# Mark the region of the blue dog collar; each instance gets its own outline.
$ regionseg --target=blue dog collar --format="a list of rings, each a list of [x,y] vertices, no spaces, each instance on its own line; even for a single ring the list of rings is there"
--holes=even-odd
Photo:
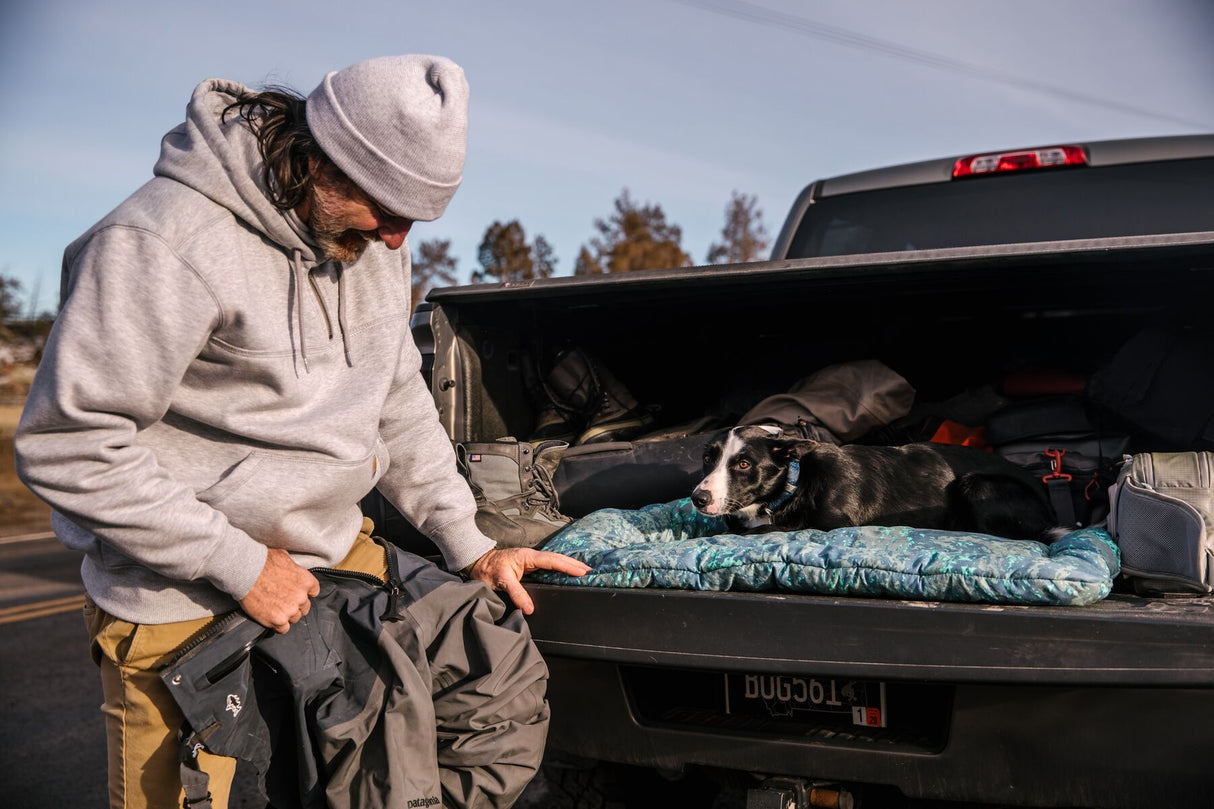
[[[762,507],[761,512],[769,516],[782,507],[793,497],[796,491],[799,480],[800,472],[800,465],[798,460],[793,460],[789,464],[784,490],[776,500]]]

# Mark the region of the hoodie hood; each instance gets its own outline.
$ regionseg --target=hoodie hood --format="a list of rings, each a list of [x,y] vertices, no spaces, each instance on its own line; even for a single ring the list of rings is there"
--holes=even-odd
[[[299,338],[298,350],[305,374],[309,369],[309,356],[303,299],[311,270],[327,261],[310,237],[309,229],[292,210],[281,211],[271,201],[257,139],[243,118],[233,112],[225,117],[224,111],[241,97],[254,91],[237,82],[223,79],[209,79],[196,86],[187,108],[186,120],[164,136],[154,174],[175,180],[204,195],[283,248],[289,259],[294,280]],[[347,363],[351,362],[345,311],[344,268],[335,265],[338,283],[336,315]]]
[[[208,197],[310,267],[324,261],[310,237],[306,225],[291,211],[280,211],[271,202],[256,138],[242,118],[234,113],[223,115],[225,109],[240,97],[253,91],[238,82],[222,79],[209,79],[197,85],[187,107],[186,120],[164,136],[154,174],[175,180]]]

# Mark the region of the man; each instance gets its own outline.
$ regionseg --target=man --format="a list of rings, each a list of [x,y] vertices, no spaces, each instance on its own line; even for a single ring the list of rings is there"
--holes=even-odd
[[[152,179],[65,250],[60,310],[15,439],[20,473],[27,486],[53,506],[53,527],[65,545],[83,552],[82,575],[89,598],[85,615],[104,685],[112,804],[125,807],[180,805],[175,736],[181,715],[156,674],[180,645],[220,615],[239,608],[260,624],[284,633],[306,614],[319,585],[308,569],[340,567],[383,575],[384,555],[370,540],[357,503],[375,486],[441,549],[448,568],[501,589],[527,614],[534,606],[518,580],[533,569],[553,569],[579,576],[589,568],[565,556],[526,549],[498,550],[474,525],[475,506],[420,374],[420,356],[408,333],[410,266],[406,237],[414,222],[438,219],[461,182],[466,140],[468,88],[461,68],[438,56],[375,58],[329,74],[306,99],[278,89],[256,94],[235,82],[209,79],[194,90],[185,122],[166,134]],[[217,807],[225,805],[234,762],[205,756]]]

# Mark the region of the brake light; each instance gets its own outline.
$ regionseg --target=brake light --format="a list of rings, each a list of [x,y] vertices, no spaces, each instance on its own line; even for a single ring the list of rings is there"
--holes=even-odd
[[[1065,145],[1009,152],[975,155],[956,160],[952,175],[954,179],[963,177],[1003,172],[1081,165],[1087,165],[1087,154],[1081,146]]]

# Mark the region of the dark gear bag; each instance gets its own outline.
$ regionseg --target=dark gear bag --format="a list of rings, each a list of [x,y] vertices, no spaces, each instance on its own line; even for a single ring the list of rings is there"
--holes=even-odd
[[[1091,525],[1101,522],[1108,514],[1107,490],[1116,478],[1122,457],[1128,446],[1128,437],[1120,434],[1105,434],[1091,417],[1082,399],[1072,394],[1031,398],[1008,405],[990,416],[986,425],[986,435],[998,454],[1026,469],[1043,483],[1060,524],[1069,528]]]
[[[1115,480],[1121,459],[1114,460],[1107,451],[1102,453],[1100,444],[1094,441],[1060,439],[1046,442],[1025,442],[1000,446],[998,454],[1030,472],[1045,486],[1052,507],[1060,525],[1071,528],[1093,525],[1105,520],[1108,513],[1108,488]]]
[[[914,402],[915,390],[904,377],[877,360],[863,360],[828,366],[797,382],[788,392],[767,397],[744,414],[738,421],[739,425],[773,424],[791,427],[804,424],[820,427],[812,437],[818,440],[838,444],[855,441],[872,431],[886,426],[909,413]]]
[[[1091,377],[1087,390],[1089,400],[1133,425],[1166,441],[1175,449],[1214,449],[1214,335],[1208,332],[1194,333],[1161,327],[1147,327],[1126,341],[1110,362]]]
[[[1214,489],[1211,480],[1214,452],[1177,452],[1173,453],[1143,453],[1127,457],[1110,496],[1109,530],[1121,549],[1123,572],[1128,575],[1136,590],[1143,594],[1194,593],[1209,594],[1214,584]]]
[[[704,475],[703,466],[704,449],[714,434],[706,433],[655,441],[615,442],[570,448],[564,455],[553,476],[563,513],[576,518],[602,508],[637,509],[650,504],[663,503],[689,496]]]

